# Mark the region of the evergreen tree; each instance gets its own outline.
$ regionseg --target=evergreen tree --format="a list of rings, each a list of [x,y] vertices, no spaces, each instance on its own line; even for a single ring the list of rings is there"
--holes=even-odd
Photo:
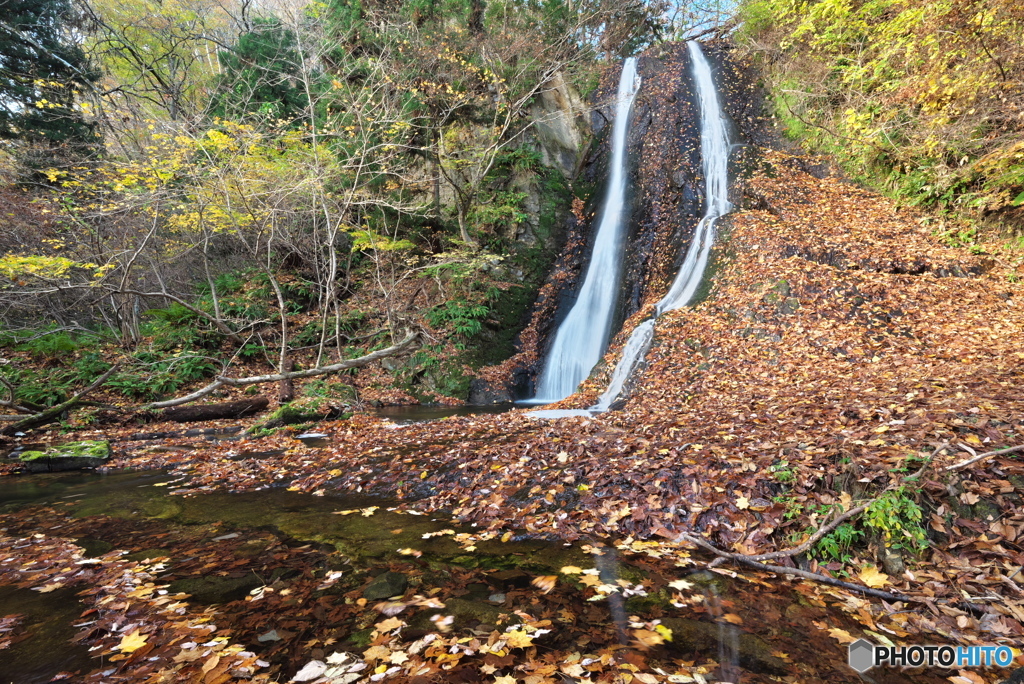
[[[78,147],[95,143],[95,130],[74,107],[77,95],[87,88],[99,77],[90,67],[82,51],[71,37],[74,14],[69,0],[6,0],[0,4],[0,138],[11,140],[16,139],[49,146],[66,145]]]
[[[240,36],[234,50],[220,52],[220,60],[224,73],[213,102],[212,111],[214,115],[233,120],[254,117],[290,120],[298,120],[306,116],[310,101],[303,84],[302,65],[294,32],[275,19],[256,19],[252,30]]]

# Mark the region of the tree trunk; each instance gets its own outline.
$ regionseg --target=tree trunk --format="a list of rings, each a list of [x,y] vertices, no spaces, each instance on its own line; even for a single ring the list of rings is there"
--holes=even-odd
[[[278,396],[279,403],[283,404],[294,400],[294,384],[292,378],[287,377],[279,381]],[[283,363],[282,374],[286,374],[295,370],[295,364],[293,360],[289,358]]]

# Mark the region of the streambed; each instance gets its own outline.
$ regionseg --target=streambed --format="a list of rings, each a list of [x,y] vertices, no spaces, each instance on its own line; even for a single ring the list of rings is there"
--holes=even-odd
[[[524,621],[523,614],[552,630],[537,640],[537,650],[515,650],[500,659],[465,656],[427,681],[491,681],[481,673],[491,669],[524,674],[544,663],[611,653],[608,668],[590,671],[595,681],[612,681],[611,672],[624,665],[676,675],[675,681],[776,681],[789,674],[816,681],[861,681],[845,665],[845,648],[830,637],[826,628],[854,629],[840,603],[786,581],[753,583],[677,565],[641,552],[641,545],[619,547],[520,538],[477,540],[474,529],[440,518],[392,510],[394,502],[358,497],[318,497],[278,488],[245,494],[168,495],[175,482],[164,472],[66,473],[0,478],[0,528],[7,537],[53,536],[72,539],[91,557],[140,561],[165,557],[156,582],[172,593],[189,593],[189,609],[198,613],[212,608],[218,631],[257,655],[274,681],[285,682],[311,660],[322,660],[337,650],[358,657],[372,646],[374,624],[383,619],[381,601],[404,605],[402,638],[410,642],[431,632],[449,615],[451,634],[475,639]],[[100,635],[72,627],[91,606],[72,586],[54,594],[0,586],[0,619],[11,613],[26,614],[25,623],[49,616],[48,628],[31,631],[0,653],[0,682],[46,682],[59,673],[70,673],[70,681],[87,681],[86,672],[110,665],[87,650]],[[942,681],[939,672],[901,673],[893,671],[877,681]],[[594,601],[587,576],[621,587],[622,593]],[[645,644],[642,637],[659,624],[672,630],[672,642]],[[435,598],[444,608],[411,605],[414,596]],[[681,578],[687,583],[684,596],[667,585]],[[564,573],[566,567],[588,570],[596,575]],[[80,645],[66,643],[78,631]],[[392,681],[413,681],[399,672]]]

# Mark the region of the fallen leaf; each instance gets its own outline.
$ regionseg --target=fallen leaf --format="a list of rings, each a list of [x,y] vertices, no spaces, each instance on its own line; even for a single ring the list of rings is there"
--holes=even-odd
[[[830,636],[835,639],[841,644],[853,643],[857,639],[848,632],[839,628],[830,628],[828,631]]]
[[[866,585],[873,588],[880,588],[889,582],[888,576],[878,570],[877,567],[869,565],[864,568],[858,575],[859,579]]]
[[[131,653],[137,650],[146,644],[147,640],[146,636],[140,634],[139,630],[135,630],[133,633],[123,636],[118,648],[123,653]]]

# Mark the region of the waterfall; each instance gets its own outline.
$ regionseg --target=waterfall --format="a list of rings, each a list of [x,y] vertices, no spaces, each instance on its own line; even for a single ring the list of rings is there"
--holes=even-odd
[[[668,292],[656,305],[654,317],[646,320],[635,328],[625,346],[609,386],[591,410],[605,412],[616,399],[626,381],[645,356],[653,337],[655,319],[663,313],[685,306],[692,301],[701,282],[716,235],[715,224],[719,218],[730,211],[732,206],[728,199],[728,163],[730,144],[727,124],[714,83],[710,66],[699,46],[694,40],[687,43],[700,107],[702,168],[704,180],[705,213],[696,228],[682,265]]]
[[[624,61],[619,84],[611,141],[611,154],[608,185],[602,206],[592,254],[576,301],[556,332],[543,370],[538,380],[536,397],[528,402],[534,404],[552,403],[571,395],[601,358],[610,339],[612,322],[618,298],[622,260],[621,254],[628,218],[624,213],[627,189],[626,168],[626,141],[630,112],[640,81],[637,75],[635,57]]]

